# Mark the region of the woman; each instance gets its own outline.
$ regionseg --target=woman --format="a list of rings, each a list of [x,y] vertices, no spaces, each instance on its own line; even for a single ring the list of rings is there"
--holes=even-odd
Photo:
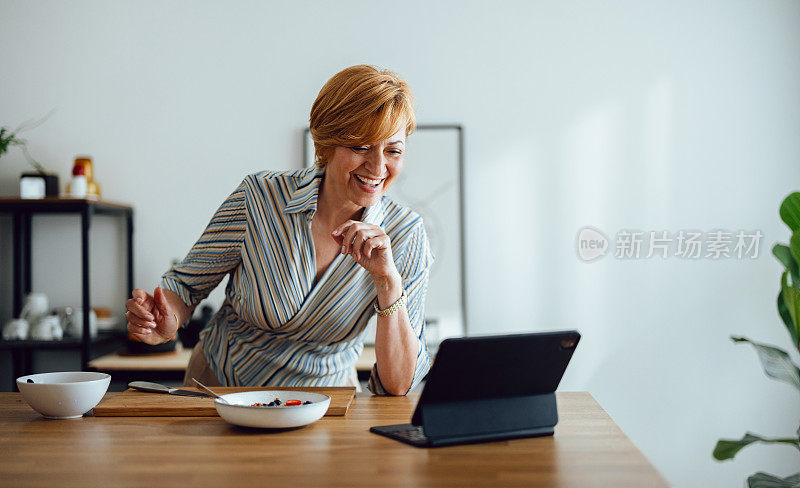
[[[315,145],[316,166],[289,172],[265,171],[249,175],[220,207],[185,259],[165,273],[152,294],[137,288],[126,303],[129,334],[148,344],[168,342],[191,316],[193,309],[229,274],[224,304],[202,332],[183,381],[188,385],[192,376],[216,386],[311,386],[358,385],[354,365],[363,348],[364,329],[373,314],[377,313],[376,360],[368,385],[374,394],[404,395],[424,377],[431,365],[424,339],[424,301],[433,258],[421,217],[383,196],[402,172],[407,137],[415,129],[413,98],[407,83],[391,72],[360,64],[337,73],[324,85],[312,107],[309,126]]]

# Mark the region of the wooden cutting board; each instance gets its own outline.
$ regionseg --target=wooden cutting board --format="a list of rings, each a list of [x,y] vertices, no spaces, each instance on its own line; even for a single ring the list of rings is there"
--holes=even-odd
[[[188,416],[218,416],[217,412],[212,399],[146,392],[133,389],[128,389],[123,392],[105,399],[93,409],[94,416],[134,416],[157,417]],[[212,387],[215,392],[222,394],[261,390],[273,390],[306,391],[325,394],[331,396],[331,403],[325,415],[330,416],[345,416],[355,394],[355,387]],[[179,387],[183,390],[200,391],[194,387]]]

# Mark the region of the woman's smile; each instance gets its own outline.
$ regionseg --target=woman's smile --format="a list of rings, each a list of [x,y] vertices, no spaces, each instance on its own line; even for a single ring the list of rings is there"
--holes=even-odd
[[[353,174],[353,180],[358,188],[363,191],[369,193],[375,193],[380,191],[386,178],[385,177],[377,178],[373,178],[366,176],[357,174]]]

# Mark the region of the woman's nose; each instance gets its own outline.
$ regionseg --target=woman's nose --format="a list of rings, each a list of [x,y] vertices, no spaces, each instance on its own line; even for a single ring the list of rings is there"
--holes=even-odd
[[[378,151],[367,156],[367,160],[363,163],[368,170],[374,176],[381,176],[385,175],[386,171],[386,164],[387,160],[383,152]]]

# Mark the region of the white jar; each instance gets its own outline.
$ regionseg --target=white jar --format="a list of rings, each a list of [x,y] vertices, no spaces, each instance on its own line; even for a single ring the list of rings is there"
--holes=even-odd
[[[85,198],[87,195],[88,187],[88,183],[85,175],[77,175],[72,177],[70,188],[70,195],[75,198]]]
[[[81,339],[83,335],[83,309],[80,307],[73,307],[72,321],[68,324],[64,324],[65,332],[70,335]],[[90,337],[95,338],[98,332],[97,321],[97,317],[95,311],[90,309],[89,318]]]

